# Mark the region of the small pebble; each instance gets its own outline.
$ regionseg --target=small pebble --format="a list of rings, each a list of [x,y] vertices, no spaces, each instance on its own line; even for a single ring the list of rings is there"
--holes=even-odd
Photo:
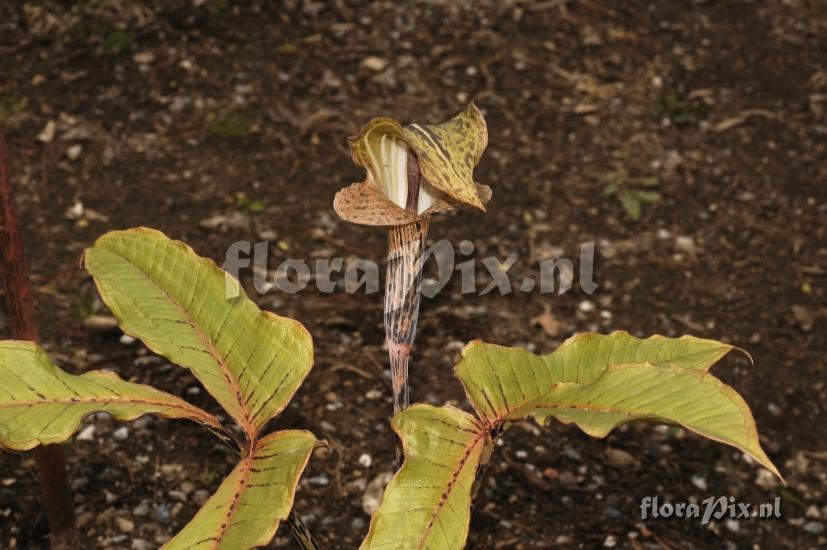
[[[66,154],[69,159],[73,161],[78,159],[80,157],[82,150],[82,146],[77,144],[70,146],[67,150]]]
[[[124,334],[120,337],[119,342],[124,345],[131,345],[135,343],[136,339],[126,334]]]
[[[605,452],[609,464],[616,468],[623,469],[635,466],[636,460],[631,454],[621,449],[608,448]]]
[[[362,497],[361,505],[364,513],[370,516],[378,509],[385,487],[393,476],[392,472],[382,472],[369,482]]]
[[[83,320],[83,327],[93,332],[106,332],[114,330],[118,328],[118,321],[114,317],[105,315],[92,315]]]
[[[604,515],[611,519],[620,519],[623,517],[622,513],[615,508],[611,507],[606,507],[604,510]]]
[[[359,456],[358,461],[360,465],[366,468],[370,467],[372,463],[372,459],[370,455],[366,453],[364,453]]]
[[[383,70],[388,64],[388,60],[380,57],[374,56],[370,56],[365,58],[361,61],[360,66],[375,72],[379,72]]]
[[[171,521],[171,515],[169,507],[165,504],[161,504],[156,506],[154,511],[155,513],[156,520],[163,525],[169,525]]]
[[[693,475],[691,478],[692,484],[697,488],[703,491],[707,491],[707,483],[705,478],[699,475]]]
[[[149,499],[143,499],[132,511],[133,515],[140,517],[144,517],[148,515],[150,510],[149,509]]]
[[[94,441],[95,427],[94,425],[90,425],[85,428],[77,435],[76,439],[79,441]]]
[[[823,522],[813,521],[809,521],[804,524],[803,529],[808,533],[816,535],[819,535],[823,533],[825,529]]]
[[[310,477],[308,481],[312,484],[321,486],[325,486],[330,483],[330,479],[326,474],[321,474],[316,476]]]
[[[132,533],[134,530],[134,522],[127,518],[119,517],[115,519],[118,527],[122,532],[127,533]]]
[[[193,494],[193,500],[197,505],[202,506],[206,503],[210,495],[208,491],[202,489],[198,489]]]
[[[569,471],[564,471],[559,474],[559,479],[562,484],[568,486],[572,486],[577,484],[577,480],[576,476]]]
[[[765,490],[768,491],[775,489],[778,485],[778,481],[776,477],[773,473],[766,469],[762,468],[758,473],[755,483],[756,485]]]
[[[154,421],[152,416],[146,415],[135,420],[132,425],[135,430],[140,430],[148,427],[152,425]]]
[[[595,310],[595,304],[588,300],[582,300],[578,305],[578,309],[582,312],[586,313],[591,312]]]
[[[82,491],[89,485],[90,481],[87,477],[83,476],[72,479],[70,485],[72,490],[76,492]]]
[[[122,426],[113,431],[113,437],[119,441],[124,441],[128,438],[129,432],[128,428],[126,426]]]

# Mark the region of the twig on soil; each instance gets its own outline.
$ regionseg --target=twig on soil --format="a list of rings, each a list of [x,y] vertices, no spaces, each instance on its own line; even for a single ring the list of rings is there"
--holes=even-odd
[[[332,367],[327,373],[333,373],[341,370],[345,370],[354,373],[363,378],[371,380],[375,380],[376,378],[373,374],[348,363],[341,363]]]

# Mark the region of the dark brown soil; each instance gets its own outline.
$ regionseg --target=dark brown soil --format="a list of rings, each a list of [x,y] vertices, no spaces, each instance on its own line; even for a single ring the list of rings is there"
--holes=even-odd
[[[739,452],[678,430],[634,423],[599,441],[571,427],[519,425],[507,432],[473,519],[469,546],[480,549],[574,547],[813,548],[827,545],[825,387],[827,312],[827,5],[822,0],[649,2],[566,1],[460,2],[270,2],[109,0],[101,2],[5,2],[0,5],[0,124],[6,126],[45,346],[68,371],[108,368],[219,411],[188,373],[113,335],[85,329],[89,314],[107,314],[78,262],[81,251],[107,230],[142,225],[156,227],[221,263],[228,245],[240,239],[271,240],[270,268],[289,257],[384,257],[385,232],[341,223],[331,209],[334,192],[362,176],[351,160],[344,140],[374,115],[421,122],[440,122],[472,99],[487,115],[491,143],[475,174],[495,191],[487,214],[465,212],[434,221],[432,239],[473,240],[481,257],[519,255],[511,280],[537,275],[539,260],[555,253],[577,258],[579,242],[597,241],[597,291],[591,297],[576,288],[560,296],[519,293],[481,297],[446,291],[424,303],[412,372],[413,401],[464,403],[451,369],[463,343],[476,338],[549,352],[568,336],[586,330],[702,335],[738,344],[755,358],[729,357],[714,371],[744,395],[756,418],[765,448],[787,479],[786,489],[768,482]],[[254,295],[263,307],[302,321],[314,335],[317,361],[307,381],[274,427],[306,427],[332,444],[313,458],[300,486],[295,506],[325,548],[356,548],[370,520],[361,508],[365,484],[392,468],[395,440],[387,425],[391,408],[383,340],[381,296],[308,291]],[[131,425],[124,441],[113,436],[118,426],[96,418],[94,439],[65,445],[83,535],[89,548],[154,548],[185,524],[236,460],[215,438],[187,423],[158,420]],[[45,548],[47,528],[30,455],[0,454],[0,548]],[[781,496],[783,519],[727,521],[641,520],[640,501],[647,494],[672,503],[727,495],[756,505]],[[661,197],[634,222],[605,187],[611,180],[632,188],[650,180]],[[561,326],[553,337],[532,322],[547,306]],[[610,449],[631,453],[635,464],[619,462]],[[273,546],[294,544],[281,526]],[[216,215],[230,219],[223,227],[205,228]],[[364,452],[373,460],[368,468],[357,461]]]

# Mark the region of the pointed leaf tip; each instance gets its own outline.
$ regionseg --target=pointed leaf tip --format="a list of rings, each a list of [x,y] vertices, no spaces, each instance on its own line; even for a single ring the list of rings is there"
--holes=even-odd
[[[508,348],[480,342],[468,343],[455,370],[480,418],[490,425],[529,416],[543,422],[551,416],[565,422],[574,422],[590,435],[602,437],[619,424],[636,419],[652,419],[679,424],[706,437],[737,447],[777,474],[777,470],[761,448],[755,423],[749,408],[739,395],[707,371],[734,347],[728,344],[694,337],[668,338],[656,336],[641,340],[623,331],[607,335],[585,333],[570,338],[552,353],[540,356],[521,348]]]
[[[91,371],[81,375],[71,375],[54,364],[43,349],[31,342],[15,341],[0,341],[0,379],[4,380],[0,393],[0,447],[21,451],[28,450],[37,446],[64,442],[70,438],[85,417],[96,412],[106,412],[119,420],[130,421],[149,413],[172,418],[189,419],[215,429],[221,429],[220,423],[210,414],[179,398],[146,385],[125,381],[113,372]]]
[[[251,441],[267,422],[285,407],[308,373],[313,363],[312,339],[306,329],[296,321],[263,311],[238,288],[239,296],[230,300],[226,294],[227,275],[210,259],[199,257],[187,244],[172,240],[159,231],[145,228],[109,232],[101,238],[84,255],[85,266],[93,277],[103,299],[118,320],[124,332],[140,339],[153,351],[190,370],[243,429]]]

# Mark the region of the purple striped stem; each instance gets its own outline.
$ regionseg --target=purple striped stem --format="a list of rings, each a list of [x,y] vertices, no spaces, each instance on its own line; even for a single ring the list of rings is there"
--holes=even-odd
[[[418,318],[422,273],[422,253],[429,223],[427,219],[391,228],[389,232],[389,248],[385,297],[384,322],[391,369],[393,393],[394,414],[408,408],[409,402],[408,365],[415,337]]]
[[[393,396],[393,409],[395,414],[407,408],[409,404],[408,366],[415,337],[420,303],[423,260],[422,256],[430,219],[426,217],[418,221],[398,226],[394,226],[389,229],[389,245],[384,308],[384,322],[391,369]],[[416,212],[421,179],[421,174],[417,158],[411,153],[408,157],[408,193],[406,207],[407,211]]]

